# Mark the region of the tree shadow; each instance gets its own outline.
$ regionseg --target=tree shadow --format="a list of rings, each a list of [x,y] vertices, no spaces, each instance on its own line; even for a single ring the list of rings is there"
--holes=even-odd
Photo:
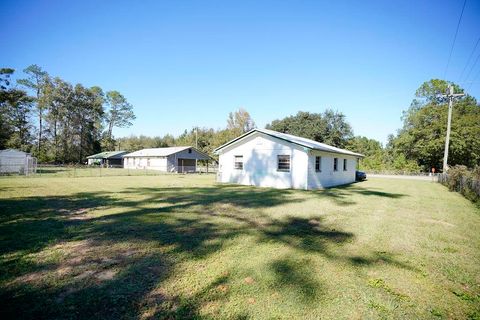
[[[325,189],[321,190],[313,191],[321,197],[328,197],[338,205],[344,206],[353,205],[358,203],[352,200],[352,196],[357,195],[368,197],[373,197],[393,199],[398,199],[409,196],[407,194],[386,192],[382,191],[378,191],[371,188],[367,189],[365,188],[359,187],[354,183],[340,186],[332,187]]]
[[[184,262],[205,258],[231,245],[233,238],[244,235],[252,236],[259,242],[274,242],[301,252],[319,254],[329,259],[348,260],[360,266],[376,263],[376,257],[344,257],[334,254],[332,250],[354,239],[354,234],[333,228],[319,218],[302,218],[292,214],[280,219],[262,210],[302,200],[295,191],[223,185],[216,187],[129,188],[117,194],[103,192],[79,193],[67,196],[0,199],[0,289],[0,314],[7,318],[15,316],[23,318],[62,318],[71,316],[84,319],[97,318],[112,319],[137,317],[146,310],[155,318],[200,318],[200,306],[206,302],[224,299],[226,294],[216,288],[229,280],[222,276],[187,298],[180,294],[172,296],[157,291],[161,284],[175,275],[177,266]],[[301,266],[295,261],[284,258],[271,262],[271,269],[278,285],[297,291],[303,302],[308,303],[322,292],[321,285],[312,280],[308,260]],[[53,250],[57,245],[64,258],[45,262],[33,262],[29,255]],[[107,209],[108,213],[98,217],[94,214],[97,209]],[[144,248],[146,243],[160,250],[150,251]],[[58,281],[51,283],[47,274],[54,274]],[[381,258],[386,263],[397,263],[393,259]],[[239,319],[248,315],[238,314]]]
[[[275,288],[295,294],[303,303],[310,303],[319,298],[323,291],[320,283],[314,280],[316,272],[311,268],[309,261],[303,260],[294,260],[290,258],[281,258],[270,263],[270,268],[274,276],[274,284]]]

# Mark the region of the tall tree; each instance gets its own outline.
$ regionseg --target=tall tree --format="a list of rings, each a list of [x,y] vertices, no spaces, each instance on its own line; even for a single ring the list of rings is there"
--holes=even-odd
[[[114,143],[112,133],[114,127],[124,128],[132,125],[132,121],[136,119],[133,110],[133,106],[128,102],[124,96],[117,91],[110,91],[106,93],[105,99],[107,107],[105,116],[105,120],[107,125],[106,138],[106,146],[110,149],[114,149]]]
[[[20,79],[16,82],[34,91],[34,99],[37,112],[38,120],[38,133],[37,148],[36,152],[38,156],[41,152],[42,139],[43,129],[44,111],[46,107],[45,100],[47,99],[42,99],[42,93],[44,93],[44,87],[48,78],[48,73],[44,71],[37,65],[33,64],[26,68],[24,72],[28,77],[24,79]]]
[[[0,71],[0,149],[8,147],[20,149],[26,151],[30,151],[31,134],[30,116],[33,99],[24,91],[19,89],[10,87],[11,82],[9,77],[14,73],[14,69],[8,68],[2,68]]]
[[[349,150],[362,154],[365,156],[359,163],[360,169],[365,170],[381,170],[385,168],[384,159],[384,151],[382,146],[380,142],[376,140],[361,136],[357,136],[348,141],[346,148]]]
[[[446,131],[448,108],[447,101],[437,98],[438,93],[444,93],[449,83],[442,80],[434,79],[423,83],[417,92],[416,97],[424,100],[420,105],[414,101],[409,109],[403,115],[403,126],[399,131],[396,136],[392,138],[390,144],[394,152],[403,154],[406,160],[413,160],[425,170],[429,170],[433,167],[440,168],[443,158]],[[480,164],[480,106],[473,97],[466,95],[454,103],[452,118],[451,136],[449,158],[449,165],[465,165],[471,167]],[[462,92],[462,89],[455,85],[457,92]]]
[[[49,94],[47,122],[49,127],[47,132],[51,141],[51,146],[49,154],[49,158],[55,162],[64,162],[64,155],[68,155],[68,150],[66,150],[67,144],[66,144],[69,126],[69,120],[68,113],[71,109],[74,92],[72,85],[57,77],[48,82]]]
[[[287,117],[283,119],[273,121],[267,125],[267,129],[300,136],[324,143],[330,144],[341,148],[345,147],[347,143],[353,136],[353,132],[351,127],[342,113],[328,109],[323,113],[299,112],[295,115]]]
[[[240,108],[236,111],[230,112],[227,120],[227,129],[231,131],[234,136],[238,136],[251,130],[256,127],[255,123],[248,112],[244,108]]]
[[[8,141],[13,131],[10,118],[11,112],[10,104],[8,102],[10,99],[11,90],[10,92],[10,76],[14,73],[14,69],[8,68],[0,68],[0,150],[6,148]]]
[[[82,162],[87,155],[99,152],[100,150],[100,128],[99,124],[103,115],[103,105],[101,97],[102,93],[98,87],[90,88],[86,88],[79,84],[77,84],[74,89],[74,93],[72,101],[71,118],[71,124],[73,131],[71,144],[78,157],[75,161]]]
[[[29,148],[31,141],[31,126],[29,117],[32,109],[33,98],[28,96],[25,91],[16,89],[11,89],[6,102],[8,105],[8,110],[10,123],[13,129],[7,143],[8,147],[14,148],[26,151],[30,151]]]

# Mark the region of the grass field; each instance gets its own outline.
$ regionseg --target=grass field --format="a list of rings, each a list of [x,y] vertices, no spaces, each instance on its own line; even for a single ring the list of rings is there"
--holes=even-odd
[[[353,319],[368,318],[453,319],[480,318],[480,210],[456,193],[449,192],[439,184],[423,181],[376,179],[348,186],[319,191],[278,190],[215,184],[213,175],[167,175],[163,176],[139,176],[68,178],[1,178],[0,184],[0,318],[148,319],[152,318],[243,319]]]

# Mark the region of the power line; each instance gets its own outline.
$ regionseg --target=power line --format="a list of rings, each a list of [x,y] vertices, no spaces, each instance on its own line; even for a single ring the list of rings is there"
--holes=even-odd
[[[480,69],[470,83],[469,88],[468,86],[467,92],[469,92],[473,84],[473,82],[474,84],[476,80],[480,74]]]
[[[480,58],[480,53],[479,53],[474,63],[470,69],[466,77],[464,82],[466,83],[468,80],[470,75],[474,69]]]
[[[463,14],[464,10],[467,0],[465,0],[462,9],[461,14],[458,21],[456,30],[454,38],[450,52],[443,78],[444,78],[445,80],[446,76],[450,62],[453,51],[457,36],[459,28]]]
[[[480,37],[479,37],[470,55],[464,68],[463,69],[461,74],[459,78],[459,81],[460,83],[463,78],[463,76],[474,54],[478,45],[480,42]]]

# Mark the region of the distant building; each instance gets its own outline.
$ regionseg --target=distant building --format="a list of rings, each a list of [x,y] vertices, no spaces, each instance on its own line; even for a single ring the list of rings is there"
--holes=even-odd
[[[37,164],[37,159],[31,156],[31,154],[21,151],[13,149],[8,149],[4,150],[0,150],[0,174],[21,174],[27,175],[35,173]]]
[[[129,152],[125,151],[106,151],[108,152],[103,152],[93,155],[87,157],[87,164],[90,165],[104,165],[108,167],[122,167],[123,165],[123,156]]]
[[[219,166],[217,176],[219,182],[279,188],[314,189],[322,188],[351,183],[355,181],[355,173],[358,159],[363,157],[363,155],[308,139],[265,129],[254,129],[241,136],[219,147],[215,151],[219,156]]]
[[[184,146],[182,147],[174,147],[156,148],[144,149],[124,155],[124,168],[131,169],[146,169],[163,171],[168,172],[176,172],[180,173],[185,172],[195,172],[196,170],[197,160],[211,160],[211,157],[191,146]]]

